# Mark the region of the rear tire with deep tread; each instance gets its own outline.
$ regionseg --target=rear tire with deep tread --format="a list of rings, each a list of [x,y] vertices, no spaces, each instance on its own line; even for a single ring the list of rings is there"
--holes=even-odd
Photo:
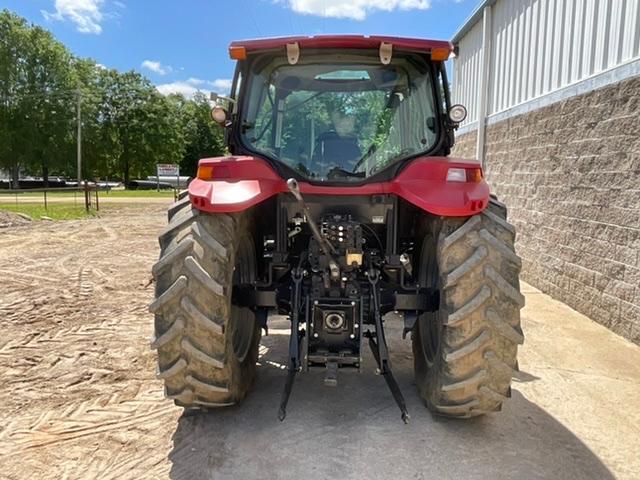
[[[455,417],[472,417],[500,409],[504,400],[510,396],[510,380],[517,372],[517,347],[524,339],[520,324],[520,310],[524,305],[524,296],[520,293],[519,276],[521,261],[514,251],[515,228],[506,221],[506,206],[492,197],[486,211],[466,219],[448,218],[433,223],[423,245],[421,264],[421,285],[439,288],[441,307],[437,313],[421,315],[412,334],[416,382],[421,395],[429,409],[440,415]]]
[[[191,207],[191,203],[188,195],[188,191],[186,190],[179,193],[178,196],[178,200],[171,205],[168,209],[167,214],[169,223],[173,218],[179,212]]]
[[[152,269],[156,284],[156,298],[149,308],[155,315],[155,336],[151,346],[158,351],[158,377],[164,380],[166,396],[174,400],[177,405],[185,407],[215,407],[231,405],[240,402],[246,395],[255,377],[260,331],[250,310],[232,306],[230,300],[234,283],[252,282],[255,278],[255,251],[250,232],[250,220],[247,213],[233,214],[205,214],[192,207],[187,196],[183,196],[168,210],[169,224],[159,236],[161,251],[159,260]],[[234,345],[234,339],[246,337],[241,353]]]

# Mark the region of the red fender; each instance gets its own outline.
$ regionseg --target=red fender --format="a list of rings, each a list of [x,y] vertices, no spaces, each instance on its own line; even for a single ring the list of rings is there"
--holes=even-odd
[[[483,176],[475,181],[459,182],[451,182],[446,180],[448,170],[452,168],[479,169],[480,165],[474,161],[441,157],[419,157],[412,161],[393,180],[354,186],[325,186],[299,182],[301,193],[306,194],[333,195],[359,195],[394,194],[425,211],[439,216],[470,216],[481,212],[488,204],[490,190]],[[279,176],[267,162],[260,158],[248,156],[232,156],[203,159],[199,161],[200,172],[211,171],[211,180],[195,179],[189,184],[189,196],[194,206],[200,210],[207,212],[229,213],[242,211],[260,203],[279,193],[288,192],[285,180]]]

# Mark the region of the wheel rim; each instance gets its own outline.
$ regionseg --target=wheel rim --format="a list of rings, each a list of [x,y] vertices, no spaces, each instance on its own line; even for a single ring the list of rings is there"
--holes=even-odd
[[[251,309],[245,307],[241,307],[231,304],[231,311],[232,335],[232,342],[234,353],[240,362],[244,361],[251,346],[254,334],[255,324],[255,316]],[[236,259],[233,276],[233,285],[252,283],[255,278],[255,257],[252,245],[249,239],[245,237],[241,241],[236,254]]]
[[[418,321],[419,338],[424,356],[425,360],[429,366],[433,364],[439,349],[440,339],[440,323],[438,320],[438,311],[422,314]],[[429,235],[424,239],[421,255],[421,263],[423,267],[420,273],[420,285],[424,288],[437,288],[438,284],[438,269],[436,255],[436,244],[433,235]]]

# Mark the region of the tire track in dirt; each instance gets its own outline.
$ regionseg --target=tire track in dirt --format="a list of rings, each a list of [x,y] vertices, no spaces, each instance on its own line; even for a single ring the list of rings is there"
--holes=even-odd
[[[0,363],[6,366],[3,377],[6,385],[10,386],[12,390],[20,390],[26,395],[46,395],[51,399],[73,399],[84,394],[95,395],[105,388],[101,384],[124,383],[129,378],[138,378],[140,374],[123,373],[139,364],[146,376],[152,378],[151,355],[146,353],[146,358],[139,359],[139,353],[131,353],[130,339],[136,338],[135,348],[142,350],[147,345],[140,333],[149,327],[132,320],[136,318],[129,315],[116,318],[96,318],[94,324],[76,324],[68,328],[32,332],[11,338],[0,347]],[[15,396],[0,390],[0,401],[9,406],[14,405]],[[128,366],[120,364],[122,353],[129,353]]]
[[[90,278],[92,272],[90,267],[84,266],[79,269],[78,275],[78,281],[79,285],[78,294],[82,297],[86,297],[92,294],[94,289],[94,285]]]
[[[109,397],[99,397],[90,401],[69,405],[58,411],[49,410],[38,416],[33,416],[8,423],[0,435],[0,461],[19,455],[27,459],[31,469],[47,468],[46,459],[55,459],[54,464],[65,468],[45,478],[131,478],[143,472],[150,477],[167,470],[166,453],[160,444],[167,435],[162,433],[161,423],[169,427],[179,414],[176,408],[164,401],[158,388],[141,392],[132,400],[122,400],[117,393]],[[132,443],[138,443],[142,436],[149,444],[149,450],[142,456],[130,448]],[[68,452],[81,452],[72,463],[67,460]],[[94,444],[99,448],[90,455],[87,447]],[[107,451],[108,455],[95,455]]]
[[[165,205],[126,210],[97,219],[29,225],[24,228],[3,230],[0,234],[0,311],[4,330],[0,343],[0,460],[6,478],[22,478],[25,472],[43,478],[139,478],[141,473],[155,478],[167,476],[171,434],[180,410],[163,398],[161,383],[154,378],[154,358],[147,346],[153,323],[147,305],[153,289],[147,285],[150,267],[157,256],[156,233],[164,222]]]
[[[38,417],[26,417],[9,423],[0,435],[0,440],[5,447],[0,446],[0,455],[10,455],[20,451],[46,447],[54,444],[66,442],[93,435],[98,435],[113,430],[126,430],[141,424],[147,424],[174,411],[174,407],[163,400],[161,391],[156,390],[145,391],[132,400],[121,401],[117,393],[107,398],[99,398],[69,406],[60,413],[49,411],[43,413]],[[20,428],[26,422],[30,423],[28,428]]]

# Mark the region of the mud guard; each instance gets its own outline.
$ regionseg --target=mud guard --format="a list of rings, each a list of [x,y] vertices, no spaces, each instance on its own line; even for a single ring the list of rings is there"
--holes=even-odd
[[[367,195],[394,194],[408,202],[431,214],[450,217],[462,217],[474,215],[484,210],[488,204],[490,191],[484,177],[477,182],[451,182],[446,180],[448,169],[453,168],[462,168],[467,169],[480,168],[479,164],[473,161],[443,157],[420,157],[415,159],[391,181],[341,187],[316,185],[299,181],[300,189],[303,194],[320,195]],[[249,156],[232,156],[204,159],[200,160],[199,167],[210,167],[211,180],[195,179],[189,184],[189,197],[196,208],[205,212],[220,213],[240,212],[260,203],[275,195],[288,191],[285,179],[281,178],[265,160]]]

